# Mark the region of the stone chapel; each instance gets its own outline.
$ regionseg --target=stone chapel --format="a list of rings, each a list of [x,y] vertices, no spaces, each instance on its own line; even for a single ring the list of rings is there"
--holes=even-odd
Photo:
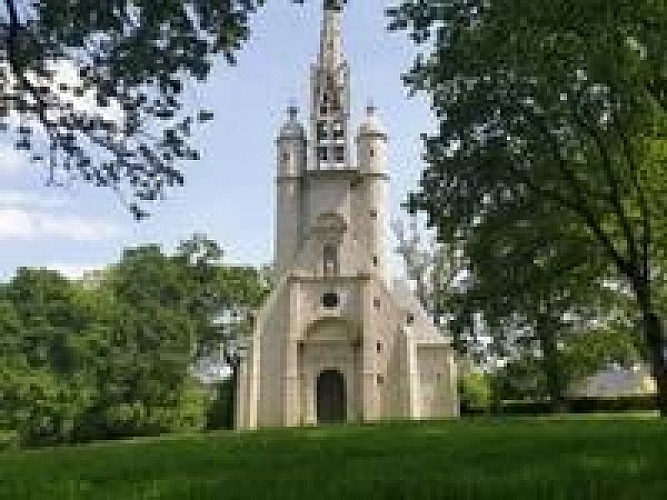
[[[307,129],[299,121],[296,108],[290,108],[288,121],[281,127],[277,140],[277,198],[275,250],[276,286],[256,318],[255,329],[239,369],[237,428],[316,425],[321,423],[454,417],[458,415],[457,382],[454,354],[446,339],[438,332],[416,300],[398,296],[390,289],[388,275],[387,136],[372,106],[355,135],[356,159],[351,150],[349,67],[343,56],[341,30],[342,0],[325,0],[319,57],[312,69],[310,111]]]

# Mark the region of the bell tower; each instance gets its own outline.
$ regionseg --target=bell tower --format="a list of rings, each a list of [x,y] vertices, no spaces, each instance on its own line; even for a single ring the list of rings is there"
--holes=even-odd
[[[278,275],[293,272],[305,273],[314,277],[353,276],[359,273],[371,273],[386,281],[388,277],[386,249],[386,234],[388,230],[386,207],[388,176],[386,170],[386,150],[387,136],[374,106],[368,105],[365,117],[355,136],[356,159],[351,146],[350,107],[350,71],[343,52],[342,33],[343,1],[325,0],[318,58],[311,70],[309,125],[305,127],[298,121],[296,108],[290,107],[288,119],[281,128],[278,138],[278,179],[276,235],[276,266]]]

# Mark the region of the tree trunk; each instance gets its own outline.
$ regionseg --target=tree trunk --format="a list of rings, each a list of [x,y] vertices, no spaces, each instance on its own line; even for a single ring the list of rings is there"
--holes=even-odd
[[[552,413],[562,413],[567,410],[564,396],[563,375],[561,368],[557,343],[557,338],[558,328],[547,318],[542,318],[538,320],[536,327],[536,333],[539,340],[543,356],[542,363],[543,370],[546,380],[546,387],[550,402],[550,409]]]
[[[228,421],[229,429],[236,429],[236,407],[238,403],[239,364],[237,361],[231,364],[232,371],[230,381],[231,385],[229,393],[229,399],[227,421]]]
[[[658,408],[662,417],[667,417],[667,343],[665,340],[662,322],[660,317],[654,312],[649,311],[644,313],[644,326],[645,336],[650,355],[653,375],[656,379],[658,392],[657,396]]]

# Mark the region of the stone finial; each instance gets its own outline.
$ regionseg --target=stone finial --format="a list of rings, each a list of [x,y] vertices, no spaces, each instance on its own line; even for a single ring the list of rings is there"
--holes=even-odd
[[[346,2],[346,0],[324,0],[324,9],[327,10],[333,10],[338,11],[342,10],[343,6]]]

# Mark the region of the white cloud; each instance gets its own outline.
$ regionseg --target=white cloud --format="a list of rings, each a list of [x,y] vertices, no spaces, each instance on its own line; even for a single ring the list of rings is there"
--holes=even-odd
[[[26,152],[17,151],[12,144],[0,144],[0,174],[7,175],[7,174],[12,175],[25,172],[30,166]]]
[[[28,207],[48,209],[61,208],[72,203],[69,194],[53,189],[48,195],[44,195],[40,191],[18,190],[0,190],[0,208],[7,207]]]
[[[122,228],[112,222],[100,219],[86,218],[76,215],[57,215],[52,213],[16,207],[0,207],[0,240],[8,240],[12,239],[31,240],[46,238],[57,238],[78,241],[100,241],[116,236],[122,232]]]
[[[20,209],[10,208],[8,209],[0,209],[0,240],[5,239],[27,239],[34,231],[34,225],[28,212]]]

